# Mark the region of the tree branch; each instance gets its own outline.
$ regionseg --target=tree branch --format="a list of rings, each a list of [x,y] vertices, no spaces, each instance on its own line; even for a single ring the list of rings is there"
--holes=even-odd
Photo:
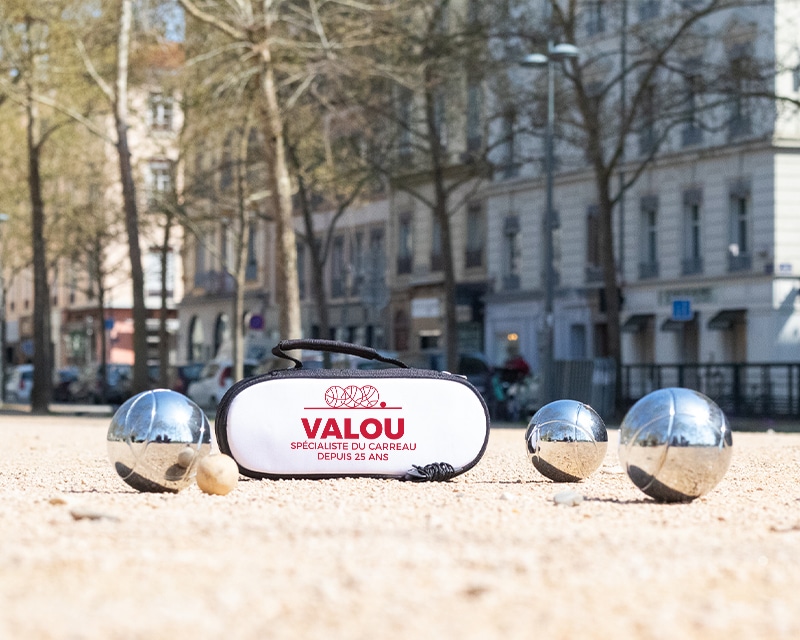
[[[211,14],[199,9],[192,0],[179,0],[179,2],[184,9],[196,19],[201,21],[213,27],[237,40],[247,40],[247,36],[245,32],[238,29],[224,21],[219,19]]]
[[[84,63],[85,68],[91,77],[106,96],[113,107],[115,98],[113,90],[103,78],[99,75],[86,50],[82,40],[78,39],[76,41],[76,47]]]

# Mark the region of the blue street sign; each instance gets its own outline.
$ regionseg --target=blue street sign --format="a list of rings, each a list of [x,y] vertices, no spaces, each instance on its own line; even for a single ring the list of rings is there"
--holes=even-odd
[[[672,319],[676,321],[690,321],[694,315],[691,307],[691,300],[687,299],[677,299],[672,301]]]

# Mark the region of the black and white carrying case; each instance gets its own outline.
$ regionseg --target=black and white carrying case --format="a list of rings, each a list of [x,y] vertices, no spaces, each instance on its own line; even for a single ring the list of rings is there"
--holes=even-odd
[[[254,478],[320,478],[346,476],[362,476],[422,480],[445,480],[469,470],[481,459],[487,445],[490,422],[486,404],[476,389],[463,377],[445,372],[410,368],[401,361],[386,357],[372,349],[342,342],[322,340],[283,340],[272,351],[275,356],[295,362],[294,368],[278,370],[238,382],[224,395],[216,413],[215,432],[220,451],[235,459],[242,474]],[[349,354],[393,366],[385,369],[305,369],[301,361],[285,353],[297,349]]]

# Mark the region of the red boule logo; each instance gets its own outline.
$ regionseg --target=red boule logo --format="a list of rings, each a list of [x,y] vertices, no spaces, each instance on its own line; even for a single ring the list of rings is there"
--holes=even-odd
[[[373,386],[369,385],[365,385],[361,387],[354,385],[343,387],[334,385],[328,388],[325,394],[325,401],[328,406],[332,408],[371,408],[377,405],[379,398],[379,391]]]
[[[313,407],[304,407],[308,410],[349,409],[399,410],[403,407],[396,406],[387,406],[386,402],[380,400],[379,389],[369,384],[361,386],[355,385],[342,386],[334,385],[327,388],[324,395],[325,406]]]

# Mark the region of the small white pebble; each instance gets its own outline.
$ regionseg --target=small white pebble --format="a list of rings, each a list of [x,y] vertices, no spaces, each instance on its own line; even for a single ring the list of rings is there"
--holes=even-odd
[[[565,490],[554,495],[553,498],[554,503],[559,505],[576,506],[583,502],[583,496],[571,490]]]
[[[514,495],[508,492],[503,492],[500,496],[499,500],[510,501],[514,499]]]

